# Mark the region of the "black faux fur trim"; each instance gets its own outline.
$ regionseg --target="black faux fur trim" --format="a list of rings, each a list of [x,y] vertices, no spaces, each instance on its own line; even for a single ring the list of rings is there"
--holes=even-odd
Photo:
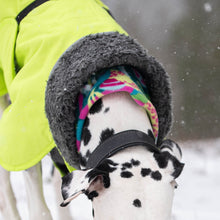
[[[171,94],[170,83],[168,75],[160,64],[152,57],[148,56],[146,51],[140,44],[130,37],[116,32],[109,33],[101,33],[87,36],[81,39],[68,48],[66,52],[60,57],[52,71],[47,84],[46,95],[46,113],[53,136],[58,148],[67,162],[72,166],[77,168],[79,164],[79,158],[76,147],[75,116],[77,97],[80,89],[88,80],[92,73],[97,72],[102,69],[120,65],[129,65],[134,67],[142,74],[147,86],[151,100],[157,111],[159,118],[159,134],[158,145],[169,131],[171,126]]]

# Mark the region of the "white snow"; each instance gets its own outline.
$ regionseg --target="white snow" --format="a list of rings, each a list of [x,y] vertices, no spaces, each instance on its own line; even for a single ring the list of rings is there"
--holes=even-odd
[[[179,186],[176,192],[174,200],[173,213],[173,220],[220,220],[220,208],[219,210],[220,193],[220,138],[215,140],[194,142],[190,142],[179,144],[183,147],[183,160],[185,164],[184,170],[178,181]]]
[[[220,193],[220,138],[215,140],[179,143],[183,150],[183,161],[185,164],[184,171],[177,181],[179,186],[176,191],[175,194],[173,209],[172,220],[220,220],[220,211],[219,207]],[[28,220],[27,203],[26,203],[24,183],[21,172],[12,172],[12,181],[18,203],[18,208],[23,220]],[[92,220],[91,205],[85,196],[80,196],[70,204],[71,211],[74,218],[74,220]],[[56,210],[52,188],[51,184],[48,180],[48,176],[51,168],[51,161],[47,156],[43,161],[44,177],[43,175],[44,185],[44,190],[47,203],[55,220],[59,220],[56,217]],[[2,220],[1,215],[0,220]]]

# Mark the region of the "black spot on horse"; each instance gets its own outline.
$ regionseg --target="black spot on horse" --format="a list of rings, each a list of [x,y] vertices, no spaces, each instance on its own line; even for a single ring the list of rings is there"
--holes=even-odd
[[[87,159],[80,154],[79,155],[79,161],[81,166],[86,167],[87,161]]]
[[[97,166],[97,169],[100,170],[104,171],[108,173],[111,173],[117,169],[115,166],[119,165],[118,164],[109,159],[105,159],[101,164]]]
[[[140,164],[140,161],[138,160],[136,160],[132,159],[131,161],[132,165],[137,166],[141,165]]]
[[[87,129],[83,129],[82,139],[84,143],[85,146],[88,145],[89,142],[91,138],[91,134],[89,130],[86,128]]]
[[[151,176],[154,180],[159,181],[162,179],[162,176],[160,172],[158,171],[154,171],[156,172],[151,172]]]
[[[84,193],[87,195],[88,199],[90,199],[92,202],[94,198],[99,196],[98,192],[96,191],[89,192],[87,191]]]
[[[87,116],[84,122],[84,128],[88,128],[88,127],[90,123],[90,120]]]
[[[128,171],[122,171],[121,173],[121,177],[124,178],[130,178],[134,175],[130,172]]]
[[[167,167],[169,159],[171,159],[171,155],[170,153],[166,151],[167,152],[155,153],[153,155],[159,167],[163,169]]]
[[[104,188],[109,188],[110,186],[110,179],[109,175],[104,175],[103,178],[103,184]]]
[[[106,109],[105,107],[104,113],[107,113],[110,109],[108,106]]]
[[[133,205],[138,208],[142,207],[141,201],[139,199],[136,199],[133,201]]]
[[[95,217],[94,208],[92,209],[92,213],[93,219]]]
[[[141,170],[141,174],[143,177],[147,176],[151,173],[151,169],[147,168],[142,168]]]
[[[108,128],[104,130],[103,130],[100,135],[100,143],[98,144],[100,144],[106,140],[110,137],[114,135],[115,131],[114,133],[114,129],[110,129]]]
[[[132,164],[128,162],[126,162],[122,164],[122,166],[124,169],[128,168],[132,168]]]
[[[81,138],[83,141],[85,146],[88,145],[89,142],[91,138],[91,134],[89,129],[88,128],[90,122],[88,116],[85,120],[83,129],[82,134],[82,138]]]
[[[93,105],[89,111],[90,115],[91,114],[99,113],[102,109],[103,106],[102,99],[100,99],[96,101]]]

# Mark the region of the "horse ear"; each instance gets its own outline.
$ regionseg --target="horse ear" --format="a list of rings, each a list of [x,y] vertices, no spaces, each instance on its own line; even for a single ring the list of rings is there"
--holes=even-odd
[[[180,161],[181,161],[182,157],[182,153],[181,149],[177,143],[172,140],[168,139],[164,140],[160,146],[161,152],[165,152],[166,151],[168,152],[175,157]]]
[[[62,184],[61,188],[62,194],[64,200],[61,205],[63,207],[67,205],[74,199],[78,196],[83,193],[88,193],[88,198],[89,196],[89,192],[94,191],[98,191],[102,189],[104,185],[103,181],[105,178],[105,173],[102,172],[104,171],[100,171],[95,168],[95,169],[84,170],[80,170],[72,171],[74,172],[68,174],[62,178]]]
[[[163,141],[161,146],[160,148],[162,153],[166,153],[170,161],[172,162],[173,166],[173,170],[171,171],[171,175],[176,179],[182,172],[184,165],[185,164],[181,163],[182,156],[182,152],[181,149],[177,143],[169,139]]]
[[[160,146],[160,153],[156,154],[154,154],[154,156],[160,168],[165,169],[175,180],[180,175],[183,169],[184,165],[181,161],[182,156],[182,152],[178,144],[173,141],[169,139],[165,140],[164,140]]]

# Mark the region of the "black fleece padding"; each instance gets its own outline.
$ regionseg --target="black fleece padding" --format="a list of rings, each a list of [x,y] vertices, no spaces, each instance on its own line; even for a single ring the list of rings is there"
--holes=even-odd
[[[75,115],[77,99],[80,90],[90,77],[92,73],[96,73],[103,69],[121,65],[126,65],[131,66],[137,69],[144,79],[149,91],[150,98],[157,111],[159,119],[159,128],[158,147],[171,128],[171,93],[169,76],[158,62],[152,57],[148,56],[146,50],[136,41],[130,37],[116,32],[109,33],[101,33],[84,37],[70,46],[57,62],[51,73],[47,84],[46,93],[46,112],[52,134],[57,146],[65,159],[70,165],[76,168],[79,168],[79,157],[76,146],[76,120]]]

